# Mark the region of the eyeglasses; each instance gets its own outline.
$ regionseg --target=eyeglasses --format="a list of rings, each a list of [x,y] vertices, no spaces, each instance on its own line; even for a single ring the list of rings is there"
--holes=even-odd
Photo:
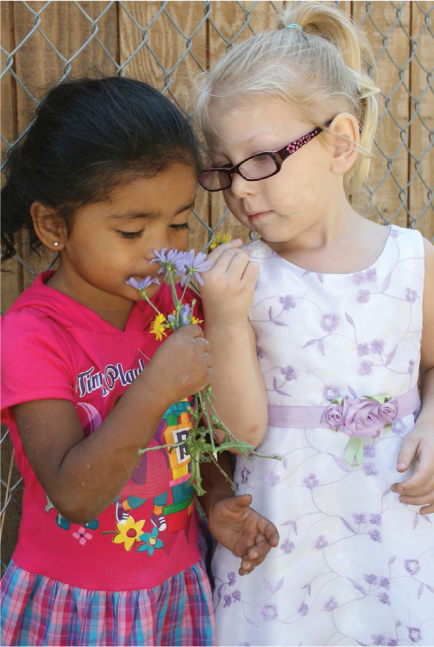
[[[199,182],[203,188],[210,192],[214,192],[228,189],[232,183],[232,174],[238,174],[248,181],[259,181],[270,177],[278,173],[281,169],[283,162],[290,156],[296,152],[320,133],[324,129],[317,127],[309,133],[290,143],[281,149],[273,151],[265,151],[254,155],[244,160],[235,166],[217,167],[209,166],[202,171],[199,176]]]

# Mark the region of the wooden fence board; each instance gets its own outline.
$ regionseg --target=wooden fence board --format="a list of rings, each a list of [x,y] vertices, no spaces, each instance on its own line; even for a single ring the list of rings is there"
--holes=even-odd
[[[407,215],[399,197],[399,190],[391,173],[395,176],[400,186],[404,187],[407,183],[408,167],[408,156],[406,148],[402,145],[394,119],[402,127],[406,126],[409,118],[408,95],[403,84],[400,85],[399,71],[396,67],[404,67],[409,57],[407,42],[403,48],[403,32],[401,27],[397,26],[390,32],[395,19],[391,14],[391,4],[384,2],[374,2],[369,4],[371,20],[368,16],[364,21],[362,27],[377,57],[386,45],[388,50],[382,52],[377,61],[377,84],[386,96],[393,95],[380,109],[380,121],[376,138],[380,147],[389,158],[393,158],[389,175],[374,194],[374,202],[384,218],[389,221],[394,215],[393,224],[407,227]],[[374,189],[387,171],[387,162],[378,149],[371,165],[368,183]],[[353,18],[359,23],[366,14],[365,2],[353,2]],[[401,22],[408,31],[410,27],[410,3],[402,3],[401,12]],[[406,67],[404,74],[405,82],[409,84],[409,69]],[[383,222],[376,214],[373,219]]]
[[[416,227],[430,240],[434,238],[434,203],[429,204],[429,191],[434,192],[434,144],[432,134],[434,130],[434,88],[432,79],[434,56],[434,41],[427,28],[426,19],[431,11],[431,25],[434,18],[433,2],[411,2],[412,20],[412,37],[417,40],[417,54],[411,64],[411,82],[410,86],[412,98],[411,105],[411,116],[417,111],[420,117],[415,117],[410,128],[410,141],[412,154],[417,158],[424,154],[419,171],[415,177],[416,169],[415,160],[410,159],[409,170],[409,177],[411,184],[409,203],[410,214],[415,218],[421,214],[417,221]],[[431,82],[428,80],[431,73]]]

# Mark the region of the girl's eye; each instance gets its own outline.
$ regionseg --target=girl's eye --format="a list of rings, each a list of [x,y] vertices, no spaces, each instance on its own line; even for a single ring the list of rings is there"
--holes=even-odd
[[[170,225],[171,228],[175,230],[187,230],[190,228],[188,222],[184,223],[178,224],[174,224]]]
[[[118,229],[117,233],[118,233],[124,238],[129,239],[133,239],[138,237],[142,235],[143,232],[142,231],[134,232],[129,232],[119,231]]]

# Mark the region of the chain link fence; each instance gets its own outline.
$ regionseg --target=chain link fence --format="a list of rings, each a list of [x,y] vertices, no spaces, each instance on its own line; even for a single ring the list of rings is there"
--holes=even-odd
[[[24,136],[31,122],[33,110],[48,87],[79,76],[124,75],[148,81],[164,93],[186,114],[191,114],[190,98],[195,76],[210,67],[232,45],[273,25],[277,13],[289,2],[65,2],[3,2],[2,7],[2,151],[5,157],[9,149]],[[433,153],[434,115],[433,67],[434,63],[434,2],[359,2],[328,2],[350,13],[365,32],[375,53],[378,84],[382,90],[376,152],[366,187],[368,216],[378,221],[418,229],[430,240],[434,240],[434,157]],[[2,568],[6,566],[15,545],[20,514],[22,482],[15,465],[8,431],[4,429],[1,436],[2,456],[2,478],[1,530],[3,537]],[[221,196],[202,193],[198,197],[196,212],[197,224],[192,233],[192,247],[204,248],[218,228],[246,239],[246,233],[225,208]],[[4,311],[39,272],[53,266],[55,258],[37,257],[28,253],[25,237],[18,241],[19,254],[8,266],[2,289]]]

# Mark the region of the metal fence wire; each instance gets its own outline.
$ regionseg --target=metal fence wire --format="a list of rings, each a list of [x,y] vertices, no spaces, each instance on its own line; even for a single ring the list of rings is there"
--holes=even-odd
[[[226,50],[252,34],[272,26],[276,15],[288,2],[118,2],[8,2],[2,1],[2,69],[1,73],[3,113],[1,138],[4,158],[10,148],[24,136],[31,122],[33,111],[47,87],[78,76],[121,75],[146,80],[164,93],[186,114],[190,114],[190,98],[195,76],[210,67]],[[434,240],[434,157],[433,153],[434,111],[433,65],[434,61],[433,2],[359,2],[327,2],[349,12],[367,35],[375,54],[378,84],[382,91],[375,156],[366,186],[368,216],[378,221],[418,229],[430,240]],[[5,428],[1,435],[2,458],[1,532],[3,536],[2,569],[7,563],[15,546],[20,514],[22,481],[14,462],[9,434]],[[246,234],[224,207],[221,197],[201,194],[196,209],[197,226],[193,231],[192,246],[205,247],[218,227],[245,238]],[[3,312],[39,272],[52,266],[56,259],[40,258],[26,252],[25,238],[19,244],[19,254],[9,267],[10,271],[3,280]]]

